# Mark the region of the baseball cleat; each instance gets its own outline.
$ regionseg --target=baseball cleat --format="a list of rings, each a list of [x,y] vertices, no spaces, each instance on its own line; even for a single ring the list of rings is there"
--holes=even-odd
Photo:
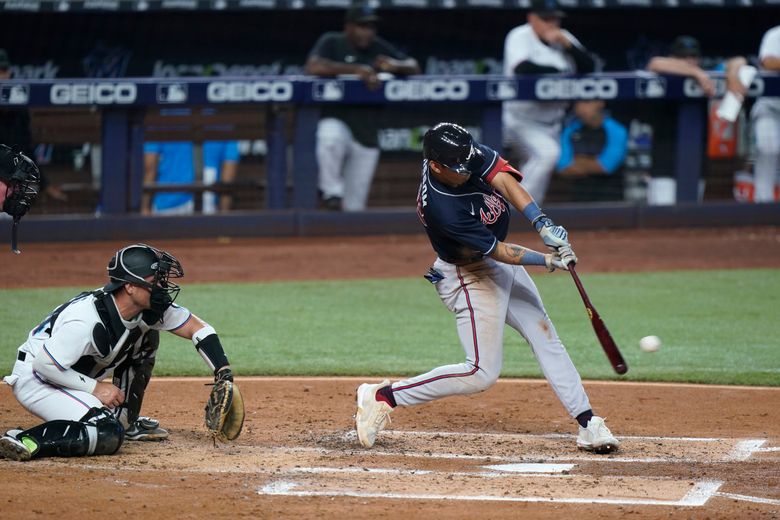
[[[11,430],[0,438],[0,457],[16,461],[27,461],[31,459],[32,455],[31,449],[24,443],[20,440],[18,440],[13,432],[20,432],[20,430]]]
[[[125,440],[132,441],[161,441],[169,438],[169,432],[159,426],[159,421],[148,417],[139,417],[136,421],[129,426],[125,431]]]
[[[607,454],[618,450],[620,443],[612,434],[608,427],[606,426],[603,418],[597,416],[593,416],[588,423],[586,429],[580,426],[577,441],[578,448],[588,451],[592,451],[599,454]]]
[[[387,403],[383,401],[377,401],[376,397],[376,393],[379,389],[390,385],[389,380],[385,380],[378,384],[361,384],[357,390],[357,402],[356,429],[359,441],[362,446],[368,448],[372,447],[375,442],[377,433],[391,423],[389,415],[393,408]]]

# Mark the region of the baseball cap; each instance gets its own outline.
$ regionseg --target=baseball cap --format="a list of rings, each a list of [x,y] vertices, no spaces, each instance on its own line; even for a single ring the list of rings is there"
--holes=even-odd
[[[10,61],[7,53],[4,49],[0,49],[0,68],[6,69],[11,66],[10,65]]]
[[[671,56],[683,58],[686,57],[701,57],[701,50],[700,45],[697,39],[691,36],[684,35],[676,38],[673,42],[670,51]]]
[[[351,23],[362,24],[377,23],[380,19],[373,7],[368,4],[357,4],[352,6],[346,11],[345,22]]]
[[[558,0],[531,0],[531,4],[530,11],[543,18],[562,18],[567,15],[561,10]]]

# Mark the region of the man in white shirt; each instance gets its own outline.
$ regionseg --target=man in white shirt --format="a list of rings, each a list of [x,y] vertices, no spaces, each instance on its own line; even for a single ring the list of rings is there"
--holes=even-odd
[[[762,97],[755,102],[751,113],[751,117],[756,146],[756,153],[754,170],[755,186],[755,202],[771,202],[775,200],[774,193],[776,183],[780,183],[778,176],[778,169],[780,165],[780,97]],[[780,72],[780,24],[767,31],[762,39],[759,51],[759,60],[761,70],[769,72]]]
[[[504,75],[535,75],[555,73],[589,73],[595,70],[595,61],[578,40],[568,31],[560,27],[561,19],[566,15],[560,10],[557,0],[532,0],[531,9],[527,16],[527,23],[511,30],[506,36],[504,48]],[[542,203],[552,173],[558,160],[560,152],[559,136],[562,122],[568,102],[507,101],[503,105],[503,122],[504,142],[516,160],[525,160],[521,167],[525,188],[537,202]]]

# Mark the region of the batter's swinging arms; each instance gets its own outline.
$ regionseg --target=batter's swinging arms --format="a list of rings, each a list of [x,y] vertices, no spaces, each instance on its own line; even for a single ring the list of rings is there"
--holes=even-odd
[[[116,453],[124,440],[161,440],[168,437],[168,432],[160,427],[158,421],[139,416],[145,390],[151,376],[159,343],[159,330],[166,330],[193,342],[197,350],[214,373],[215,381],[233,380],[231,369],[218,336],[213,328],[186,309],[173,303],[181,288],[170,280],[184,275],[180,262],[170,254],[144,244],[134,244],[119,250],[110,260],[108,266],[109,283],[100,289],[84,292],[58,307],[31,330],[25,343],[19,347],[13,373],[5,378],[23,407],[47,422],[26,430],[10,430],[0,438],[0,457],[22,460],[53,456],[67,457]]]
[[[620,445],[601,418],[594,415],[579,375],[546,312],[539,293],[523,266],[528,265],[562,269],[577,261],[564,228],[556,225],[540,209],[520,183],[522,175],[490,148],[474,141],[465,129],[453,123],[439,123],[424,135],[422,179],[417,197],[417,211],[438,258],[425,277],[434,285],[444,305],[455,314],[458,333],[467,358],[463,363],[438,367],[427,373],[391,384],[386,380],[378,384],[361,384],[357,391],[356,429],[360,443],[365,447],[372,447],[378,434],[390,421],[389,415],[397,405],[411,406],[457,394],[470,394],[486,390],[496,382],[501,370],[504,326],[508,324],[526,338],[545,376],[567,411],[580,424],[577,447],[602,454],[614,451]],[[510,217],[508,203],[524,213],[551,252],[543,254],[505,241]]]

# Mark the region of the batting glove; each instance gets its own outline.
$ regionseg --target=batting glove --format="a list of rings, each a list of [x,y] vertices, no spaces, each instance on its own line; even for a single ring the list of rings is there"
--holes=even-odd
[[[556,251],[562,247],[570,247],[570,244],[568,240],[568,232],[561,226],[555,225],[554,222],[548,217],[544,216],[533,223],[539,233],[545,245],[552,251]]]
[[[579,261],[571,246],[565,246],[559,247],[557,253],[560,258],[562,263],[568,268],[569,264],[575,264]]]
[[[563,262],[563,261],[557,252],[555,253],[549,253],[544,255],[545,259],[546,266],[549,272],[553,272],[556,268],[559,269],[568,271],[568,264]]]

